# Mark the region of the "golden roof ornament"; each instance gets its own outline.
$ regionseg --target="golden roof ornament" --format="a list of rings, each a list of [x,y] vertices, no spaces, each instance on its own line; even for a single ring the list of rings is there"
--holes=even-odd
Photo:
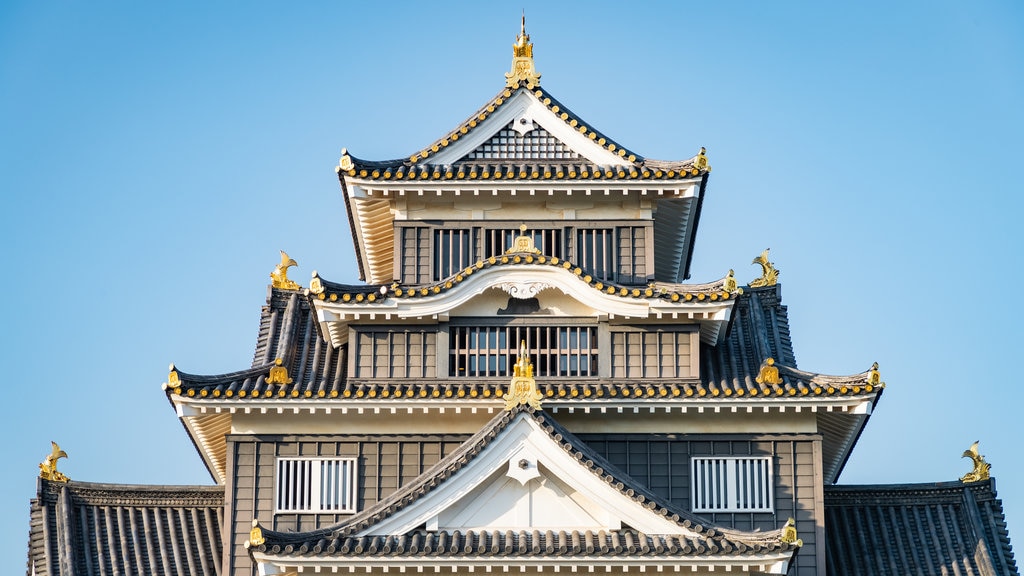
[[[258,519],[254,518],[252,521],[252,528],[250,532],[249,538],[245,544],[246,548],[263,545],[266,542]]]
[[[794,518],[790,517],[787,521],[782,530],[781,541],[784,543],[789,543],[794,544],[799,547],[803,547],[803,541],[797,537],[796,523]]]
[[[346,148],[341,149],[341,156],[339,160],[339,169],[346,172],[354,168],[354,164]]]
[[[172,362],[169,366],[168,380],[167,385],[171,388],[177,388],[180,384],[180,376],[174,364]]]
[[[774,365],[775,363],[774,359],[769,356],[761,365],[759,373],[755,380],[759,384],[781,385],[783,382],[779,374],[778,368]]]
[[[525,12],[522,17],[521,30],[513,47],[513,59],[510,73],[505,74],[507,87],[514,88],[525,80],[526,87],[531,89],[539,85],[541,75],[536,72],[533,57],[533,45],[530,41],[530,37],[525,30]]]
[[[723,290],[730,293],[737,292],[738,290],[738,283],[734,276],[734,270],[730,269],[723,283]]]
[[[694,167],[701,171],[710,171],[711,167],[708,162],[706,154],[706,148],[702,146],[700,149],[700,151],[694,160]]]
[[[868,384],[874,385],[878,385],[882,383],[879,370],[879,366],[877,362],[874,362],[871,368],[868,373],[868,379],[867,377]]]
[[[55,482],[68,482],[69,478],[64,474],[57,470],[57,463],[60,458],[67,458],[68,456],[66,452],[60,449],[59,445],[51,440],[52,449],[51,454],[47,455],[43,462],[39,464],[40,473],[39,477],[43,479]]]
[[[316,294],[317,295],[322,294],[325,290],[321,279],[318,274],[318,273],[315,269],[312,273],[312,277],[310,281],[309,290],[312,294]]]
[[[541,409],[542,393],[538,390],[533,375],[533,366],[527,353],[526,342],[521,341],[520,354],[513,368],[513,375],[508,391],[505,395],[505,410],[511,410],[520,404],[527,404],[536,409]]]
[[[520,227],[521,234],[513,240],[513,245],[505,253],[507,254],[522,253],[540,254],[541,252],[535,245],[533,237],[526,235],[527,226],[523,223]]]
[[[960,482],[971,483],[986,480],[990,478],[989,470],[991,465],[984,460],[984,456],[979,454],[978,448],[979,442],[975,441],[969,449],[964,451],[962,455],[963,458],[970,458],[973,462],[973,470],[960,478]]]
[[[289,290],[299,290],[301,287],[295,282],[287,278],[287,269],[293,266],[297,266],[297,262],[290,258],[287,253],[281,250],[281,261],[270,274],[272,281],[272,286],[275,288]]]
[[[752,260],[752,264],[757,264],[761,266],[762,270],[762,276],[748,283],[750,287],[758,287],[775,286],[777,283],[777,278],[780,273],[768,259],[769,248],[766,248],[761,255]]]
[[[276,384],[285,385],[290,384],[294,381],[288,376],[287,368],[283,367],[283,361],[281,358],[277,358],[274,363],[275,365],[271,367],[266,381],[267,384]]]

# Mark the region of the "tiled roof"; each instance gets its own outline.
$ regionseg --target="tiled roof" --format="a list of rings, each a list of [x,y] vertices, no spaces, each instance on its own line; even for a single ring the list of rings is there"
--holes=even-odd
[[[332,301],[340,301],[351,304],[379,304],[390,298],[412,298],[433,296],[454,288],[478,271],[498,267],[544,266],[559,267],[574,274],[591,288],[609,295],[625,298],[639,298],[667,300],[673,302],[713,302],[737,297],[742,291],[725,289],[726,278],[712,282],[697,284],[652,283],[647,286],[624,285],[595,278],[584,269],[568,260],[555,257],[525,253],[487,257],[436,283],[410,286],[394,283],[390,285],[362,285],[358,286],[338,284],[313,276],[310,291],[316,299]]]
[[[701,285],[679,285],[663,294],[660,288],[645,288],[635,297],[631,288],[625,296],[617,286],[615,294],[625,298],[736,299],[735,308],[726,341],[718,346],[701,345],[701,379],[662,380],[583,378],[539,379],[537,385],[547,398],[610,399],[713,398],[780,399],[862,397],[877,393],[881,386],[868,383],[869,371],[849,376],[830,376],[797,370],[789,336],[788,319],[777,288],[744,288],[743,294],[722,291],[720,282]],[[343,350],[332,349],[319,333],[309,299],[322,297],[357,301],[360,295],[363,299],[412,298],[404,287],[381,294],[379,286],[344,286],[324,281],[322,294],[306,298],[295,292],[272,289],[261,316],[259,336],[252,368],[215,376],[190,375],[175,368],[176,381],[168,382],[167,394],[199,398],[243,398],[251,400],[290,398],[339,398],[393,400],[412,399],[499,398],[507,386],[507,378],[477,379],[347,379]],[[756,381],[763,360],[775,357],[782,384],[761,384]],[[266,383],[276,358],[281,358],[292,382],[284,385]],[[437,285],[425,288],[432,293]],[[418,296],[423,288],[415,288]]]
[[[711,525],[697,516],[663,502],[639,483],[612,465],[544,412],[524,404],[500,413],[458,449],[384,500],[338,525],[305,533],[286,533],[263,530],[265,542],[252,547],[251,551],[285,554],[315,555],[328,554],[388,554],[383,548],[390,542],[392,547],[397,546],[393,537],[363,537],[357,535],[415,502],[439,487],[476,457],[521,414],[532,419],[560,446],[587,470],[635,502],[677,524],[681,534],[695,533],[701,536],[654,539],[628,531],[614,536],[605,533],[591,534],[592,547],[604,554],[651,553],[651,549],[674,550],[674,554],[701,554],[786,551],[795,550],[797,545],[781,542],[781,530],[757,533],[732,530]],[[543,538],[528,531],[504,533],[496,536],[488,532],[461,535],[457,532],[444,536],[439,533],[436,538],[463,538],[461,545],[450,544],[434,549],[439,543],[432,538],[418,548],[420,554],[478,554],[481,548],[488,550],[496,546],[504,553],[527,554],[553,554],[547,549],[557,547],[559,538],[572,540],[571,534],[551,535]],[[426,535],[414,532],[407,537],[426,539]],[[634,540],[633,546],[621,546],[622,539]],[[422,551],[428,541],[433,545],[428,551]],[[581,554],[589,554],[585,544]],[[413,553],[409,543],[406,552]]]
[[[143,574],[149,576],[212,576],[221,574],[223,507],[224,487],[188,486],[135,486],[76,482],[60,483],[38,479],[37,498],[31,501],[31,522],[27,573],[31,576],[110,576],[130,574]]]
[[[362,160],[345,153],[351,165],[343,161],[338,173],[342,180],[346,176],[385,181],[414,180],[450,180],[527,179],[565,180],[640,179],[670,179],[695,177],[708,172],[710,168],[699,168],[695,163],[695,158],[682,161],[661,161],[642,158],[613,141],[567,109],[546,91],[538,86],[530,90],[522,86],[504,89],[456,128],[430,145],[407,158],[383,161]],[[553,142],[548,146],[538,144],[526,155],[515,149],[501,150],[501,131],[497,134],[498,141],[488,141],[485,149],[477,148],[466,158],[449,165],[432,164],[433,156],[467,135],[514,96],[518,89],[529,90],[551,112],[572,129],[587,137],[599,146],[627,161],[627,166],[598,166],[582,159],[567,157],[571,155]],[[494,157],[497,150],[508,152],[500,160]],[[546,132],[540,132],[530,138],[544,139]]]
[[[997,497],[993,479],[967,485],[959,481],[929,484],[851,486],[826,486],[824,495],[826,516],[826,558],[828,574],[836,576],[901,576],[911,574],[977,576],[1014,576],[1018,574],[1000,501]]]

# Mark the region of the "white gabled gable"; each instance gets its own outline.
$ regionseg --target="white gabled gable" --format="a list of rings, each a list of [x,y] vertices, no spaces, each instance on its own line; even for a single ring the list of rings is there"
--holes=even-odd
[[[646,508],[610,485],[577,460],[551,437],[529,413],[521,412],[478,454],[442,484],[381,521],[359,532],[358,536],[403,534],[422,526],[430,530],[468,529],[479,530],[614,530],[626,525],[645,533],[697,536],[676,523]]]
[[[545,130],[565,146],[592,163],[603,166],[627,166],[632,164],[628,161],[594,142],[569,125],[543,104],[533,92],[524,88],[520,88],[466,135],[429,158],[428,164],[450,165],[464,158],[483,144],[497,135],[510,124],[539,127]]]

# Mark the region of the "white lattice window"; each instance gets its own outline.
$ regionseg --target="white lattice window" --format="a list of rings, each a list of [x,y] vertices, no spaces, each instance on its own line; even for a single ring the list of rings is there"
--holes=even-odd
[[[692,460],[691,491],[693,512],[773,512],[773,480],[772,461],[770,457],[696,457]]]
[[[356,466],[357,462],[355,458],[282,458],[277,461],[276,504],[276,512],[345,513],[353,513],[357,511],[356,494]]]

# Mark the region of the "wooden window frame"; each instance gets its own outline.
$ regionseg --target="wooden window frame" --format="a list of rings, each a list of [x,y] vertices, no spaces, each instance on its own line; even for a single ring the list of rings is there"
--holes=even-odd
[[[693,513],[729,513],[774,512],[774,459],[770,456],[693,456],[691,460],[691,501]]]
[[[358,511],[358,459],[353,457],[278,457],[275,464],[275,474],[274,503],[275,513],[350,514]]]

